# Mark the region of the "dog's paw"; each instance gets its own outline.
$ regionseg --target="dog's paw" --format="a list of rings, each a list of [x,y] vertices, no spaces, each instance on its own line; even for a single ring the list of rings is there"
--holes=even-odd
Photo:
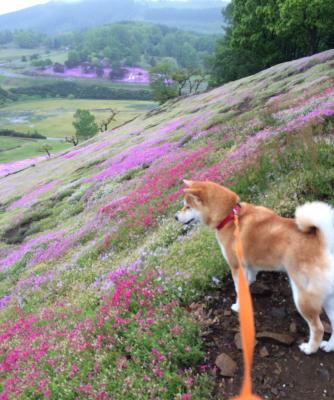
[[[232,311],[236,312],[237,314],[239,311],[239,304],[238,303],[234,303],[231,307]]]
[[[334,351],[334,341],[330,342],[332,341],[322,341],[320,345],[320,348],[326,352],[330,352]]]
[[[307,355],[309,355],[315,352],[316,351],[312,349],[311,345],[307,342],[305,343],[303,343],[299,345],[299,349],[304,353]]]

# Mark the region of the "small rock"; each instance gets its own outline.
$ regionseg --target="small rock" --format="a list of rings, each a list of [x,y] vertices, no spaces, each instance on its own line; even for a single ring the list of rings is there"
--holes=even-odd
[[[321,368],[317,370],[317,371],[319,375],[321,380],[326,381],[330,381],[330,375],[329,371],[325,368]]]
[[[297,331],[297,326],[295,322],[292,322],[290,325],[289,329],[291,333],[296,333]]]
[[[241,335],[239,332],[235,334],[234,338],[234,342],[237,348],[237,349],[242,350],[242,346]]]
[[[229,310],[225,310],[223,314],[224,317],[231,316],[232,312]]]
[[[259,352],[260,356],[261,357],[265,357],[269,356],[269,353],[266,347],[264,346],[262,347],[261,348]]]
[[[288,334],[284,334],[271,332],[266,331],[264,332],[259,332],[256,336],[256,338],[261,339],[270,339],[276,342],[287,345],[291,345],[295,340],[292,336]]]
[[[283,319],[287,316],[287,312],[285,307],[275,307],[271,309],[270,314],[275,318],[279,319]]]
[[[234,377],[237,368],[237,364],[236,363],[230,356],[225,353],[221,353],[216,359],[215,363],[216,365],[219,369],[222,376],[230,377]]]
[[[237,349],[242,350],[242,341],[240,332],[237,332],[234,337],[234,342],[237,348]],[[255,347],[258,342],[256,339],[254,345]]]
[[[279,375],[281,374],[282,370],[282,369],[278,363],[274,363],[274,367],[275,367],[273,370],[274,374]]]

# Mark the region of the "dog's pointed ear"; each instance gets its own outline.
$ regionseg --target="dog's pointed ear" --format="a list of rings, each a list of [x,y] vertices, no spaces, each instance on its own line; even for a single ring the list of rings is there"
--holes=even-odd
[[[188,194],[195,202],[199,202],[202,203],[203,201],[203,193],[202,189],[198,188],[185,188],[187,189],[183,189],[187,196]]]
[[[190,187],[193,183],[193,181],[184,179],[183,182],[187,187]]]

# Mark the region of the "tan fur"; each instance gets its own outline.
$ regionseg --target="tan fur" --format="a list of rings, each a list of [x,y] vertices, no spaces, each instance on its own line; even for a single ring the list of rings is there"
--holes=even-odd
[[[293,290],[294,298],[297,308],[308,324],[310,329],[310,341],[300,346],[301,350],[308,354],[318,351],[323,335],[324,329],[319,317],[324,303],[328,297],[333,304],[331,291],[334,286],[334,282],[330,282],[333,277],[333,266],[329,258],[324,237],[319,229],[312,227],[306,220],[299,228],[295,219],[283,218],[267,208],[246,203],[241,203],[241,208],[238,214],[239,216],[241,237],[244,253],[243,263],[250,276],[255,277],[257,271],[262,270],[272,271],[283,270],[288,274]],[[214,229],[228,215],[239,200],[237,194],[226,188],[211,182],[184,181],[188,187],[185,191],[185,206],[177,215],[177,219],[182,220],[182,216],[187,210],[192,209],[198,213],[202,222]],[[230,267],[237,288],[238,265],[235,253],[234,222],[229,222],[225,227],[217,232],[217,239],[222,248],[223,253]],[[238,303],[233,308],[237,309]],[[333,315],[334,311],[329,311]]]

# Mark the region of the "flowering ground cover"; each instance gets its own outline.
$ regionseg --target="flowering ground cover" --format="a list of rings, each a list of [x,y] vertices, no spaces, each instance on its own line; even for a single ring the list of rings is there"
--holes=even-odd
[[[116,79],[115,82],[142,84],[149,84],[149,72],[143,68],[135,67],[124,67],[124,76],[120,79]],[[70,68],[65,68],[64,72],[55,72],[52,67],[41,70],[37,70],[38,74],[65,77],[83,78],[88,79],[96,78],[99,76],[94,72],[85,72],[84,68],[80,67]],[[109,66],[103,69],[103,75],[100,77],[104,79],[109,79],[109,75],[112,70]]]
[[[134,120],[111,131],[102,133],[74,149],[66,150],[49,160],[40,160],[34,167],[0,178],[0,377],[1,399],[49,398],[54,399],[179,399],[184,400],[210,398],[212,378],[216,371],[208,370],[197,327],[187,306],[223,280],[226,270],[213,234],[204,228],[180,227],[172,218],[180,205],[183,191],[182,179],[208,179],[234,186],[244,198],[261,201],[289,216],[296,202],[316,196],[330,201],[334,179],[333,152],[334,90],[333,50],[322,54],[284,64],[202,94],[181,99],[139,116]],[[298,139],[291,151],[289,146]]]

